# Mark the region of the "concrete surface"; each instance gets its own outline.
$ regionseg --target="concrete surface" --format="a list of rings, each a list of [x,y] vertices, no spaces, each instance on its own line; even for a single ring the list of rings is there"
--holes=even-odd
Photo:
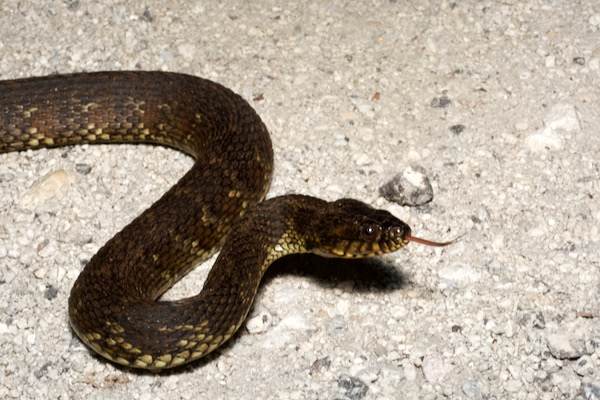
[[[172,373],[157,375],[122,369],[92,355],[70,331],[66,314],[68,292],[83,265],[105,241],[156,199],[192,165],[190,159],[173,151],[149,147],[122,146],[80,147],[0,155],[0,398],[39,399],[585,399],[600,399],[600,189],[600,4],[595,1],[462,1],[255,2],[6,0],[0,2],[0,79],[82,71],[134,69],[181,71],[218,81],[246,97],[271,130],[276,156],[276,171],[270,195],[305,193],[329,199],[353,197],[389,210],[406,221],[418,236],[444,241],[465,234],[460,242],[441,250],[414,244],[378,263],[340,263],[309,257],[294,258],[274,269],[262,286],[246,327],[213,356]],[[381,198],[379,188],[391,177],[413,167],[424,168],[433,188],[433,201],[421,207],[400,207]],[[210,266],[204,265],[175,289],[173,297],[197,293]]]

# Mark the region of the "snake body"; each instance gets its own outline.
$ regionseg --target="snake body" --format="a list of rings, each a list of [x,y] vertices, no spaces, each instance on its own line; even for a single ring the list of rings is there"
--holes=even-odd
[[[239,96],[217,83],[188,75],[158,72],[100,72],[32,78],[0,82],[0,152],[83,144],[114,143],[147,143],[172,147],[195,157],[195,165],[173,188],[105,244],[86,266],[74,284],[69,300],[70,322],[77,335],[94,351],[112,361],[126,366],[156,370],[174,367],[202,357],[228,340],[241,326],[251,306],[263,273],[274,260],[290,253],[314,252],[325,256],[346,257],[372,256],[396,250],[412,239],[408,226],[388,213],[349,198],[330,202],[306,196],[288,195],[263,201],[270,183],[273,169],[273,152],[267,129],[253,109]],[[200,262],[208,258],[222,246],[221,252],[199,295],[177,301],[159,301],[160,295]]]

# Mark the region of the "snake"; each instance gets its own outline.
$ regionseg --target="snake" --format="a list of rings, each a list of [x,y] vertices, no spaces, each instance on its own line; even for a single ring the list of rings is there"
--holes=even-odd
[[[374,208],[360,201],[346,198],[330,202],[310,196],[291,194],[265,199],[272,178],[274,164],[271,138],[265,125],[252,107],[240,96],[220,84],[187,74],[153,71],[106,71],[44,76],[0,81],[0,153],[86,144],[152,144],[173,148],[191,156],[195,160],[191,169],[157,201],[101,247],[84,268],[73,285],[68,302],[69,321],[74,332],[91,350],[111,361],[129,367],[159,371],[188,363],[209,354],[231,338],[245,322],[264,273],[275,260],[293,253],[314,253],[321,256],[348,258],[372,257],[398,250],[411,241],[436,246],[445,246],[452,242],[438,243],[412,236],[410,227],[387,211]],[[221,249],[200,293],[191,297],[172,301],[161,300],[161,295],[177,281]]]

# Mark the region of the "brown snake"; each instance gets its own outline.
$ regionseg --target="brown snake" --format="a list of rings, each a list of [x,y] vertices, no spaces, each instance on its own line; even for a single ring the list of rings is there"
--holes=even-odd
[[[386,211],[374,209],[356,200],[346,199],[330,202],[306,196],[290,195],[262,201],[270,184],[273,167],[273,154],[269,134],[255,111],[239,96],[221,85],[189,75],[157,72],[101,72],[25,79],[0,82],[0,153],[90,143],[148,143],[172,147],[195,157],[195,164],[187,174],[155,203],[104,245],[87,265],[74,284],[69,301],[69,316],[74,332],[93,350],[110,360],[127,366],[157,370],[178,366],[204,356],[228,340],[241,326],[250,308],[264,272],[273,261],[288,254],[310,252],[333,257],[367,257],[395,251],[411,241],[432,245],[447,245],[413,237],[409,227]],[[157,301],[164,292],[200,262],[212,255],[221,246],[221,252],[200,293],[190,298],[174,301]]]

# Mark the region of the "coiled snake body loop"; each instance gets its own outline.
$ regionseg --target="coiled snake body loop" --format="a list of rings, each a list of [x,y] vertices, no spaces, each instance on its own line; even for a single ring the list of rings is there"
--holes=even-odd
[[[396,250],[412,239],[408,226],[384,211],[374,209],[355,200],[343,199],[332,203],[306,196],[283,196],[261,202],[267,192],[273,169],[273,155],[269,133],[254,110],[240,97],[221,85],[189,75],[158,72],[101,72],[95,73],[52,76],[0,82],[0,153],[5,152],[88,143],[147,143],[173,147],[194,157],[196,161],[191,170],[159,200],[105,244],[87,265],[74,284],[69,301],[69,316],[74,331],[90,348],[110,360],[127,366],[157,370],[177,366],[202,357],[229,339],[245,320],[265,269],[276,259],[290,253],[311,252],[327,256],[350,257],[372,256]],[[222,250],[200,293],[193,297],[177,301],[157,301],[160,295],[196,265],[214,253],[222,244]]]

